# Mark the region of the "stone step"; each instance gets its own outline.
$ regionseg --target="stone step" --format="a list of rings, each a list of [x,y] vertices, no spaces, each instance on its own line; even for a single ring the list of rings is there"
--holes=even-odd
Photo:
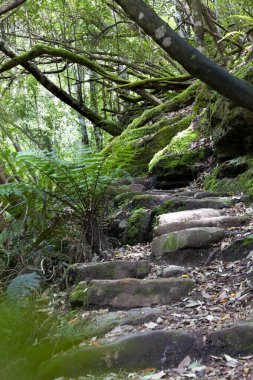
[[[157,219],[158,225],[174,223],[180,223],[189,221],[194,220],[198,220],[202,218],[212,217],[216,217],[221,216],[221,212],[220,211],[209,208],[202,208],[204,209],[192,210],[180,211],[176,212],[163,214],[159,216],[158,217]]]
[[[38,371],[38,380],[62,378],[74,378],[88,374],[96,375],[108,372],[131,371],[136,371],[151,368],[161,369],[176,368],[183,359],[188,356],[195,360],[201,360],[205,363],[209,359],[209,355],[221,356],[223,354],[231,355],[232,357],[253,355],[253,321],[248,322],[243,322],[228,326],[220,330],[208,333],[195,333],[180,331],[156,331],[132,334],[125,337],[121,337],[111,342],[103,341],[95,346],[88,345],[83,344],[70,350],[65,353],[60,353],[52,358],[43,362]]]
[[[133,208],[147,208],[152,209],[156,207],[161,205],[169,211],[177,211],[178,209],[185,210],[191,210],[204,208],[221,209],[231,207],[237,200],[231,197],[215,198],[193,199],[185,196],[177,197],[173,196],[173,197],[168,194],[151,194],[145,193],[137,195],[136,194],[132,197],[131,206]],[[127,193],[125,197],[130,197]]]
[[[188,199],[184,200],[184,206],[186,210],[190,210],[197,209],[205,208],[220,209],[227,208],[233,205],[236,201],[234,198],[230,197],[217,198],[213,198],[209,197],[210,198],[198,199]]]
[[[87,309],[105,307],[111,307],[117,309],[126,309],[158,305],[166,305],[179,300],[186,296],[194,286],[194,282],[188,279],[180,278],[171,278],[169,279],[150,279],[142,280],[134,279],[112,280],[94,280],[88,283],[84,282],[80,282],[73,290],[70,295],[70,302],[73,307],[81,306]]]
[[[186,273],[186,268],[181,266],[175,265],[169,265],[165,267],[162,267],[159,274],[159,277],[168,278],[177,276],[181,276],[182,274]]]
[[[241,216],[222,216],[206,218],[207,217],[196,220],[191,220],[179,222],[174,222],[160,225],[154,228],[153,232],[155,237],[165,234],[186,229],[200,227],[235,227],[243,224],[249,221],[249,217],[246,215]]]
[[[70,275],[73,282],[76,283],[88,279],[111,279],[136,278],[144,278],[149,274],[150,270],[150,266],[149,262],[145,260],[135,261],[125,261],[115,260],[113,261],[103,262],[87,264],[76,264],[71,267]]]
[[[192,248],[199,248],[207,246],[220,240],[224,237],[225,233],[224,229],[216,227],[201,227],[199,228],[193,228],[180,231],[173,232],[168,234],[165,234],[155,238],[152,243],[152,255],[157,257],[165,255],[167,253],[171,253],[176,252],[181,249]]]
[[[89,316],[85,316],[85,318],[76,318],[75,327],[76,331],[80,327],[83,339],[90,339],[94,337],[98,338],[102,337],[109,332],[117,328],[119,332],[125,330],[124,326],[128,327],[141,325],[152,321],[156,321],[158,317],[162,315],[163,311],[162,308],[154,307],[145,307],[143,308],[138,308],[126,310],[112,311],[106,311],[105,313],[101,313]]]
[[[228,193],[220,192],[203,191],[199,191],[194,194],[194,198],[196,199],[211,198],[209,197],[213,198],[228,197],[229,197],[229,195]]]

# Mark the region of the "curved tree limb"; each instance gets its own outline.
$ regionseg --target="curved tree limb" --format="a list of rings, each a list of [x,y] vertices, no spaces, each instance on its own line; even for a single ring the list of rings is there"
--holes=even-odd
[[[111,80],[116,83],[125,84],[129,83],[129,81],[125,80],[117,75],[107,71],[103,67],[91,60],[85,57],[80,55],[64,49],[56,48],[51,47],[40,44],[38,44],[31,49],[27,52],[15,57],[0,67],[0,73],[6,71],[19,65],[22,65],[27,62],[43,55],[48,55],[54,57],[66,59],[71,62],[79,64],[88,68],[94,72],[101,75],[105,78]]]
[[[79,102],[65,91],[57,86],[51,81],[39,70],[35,64],[25,61],[20,65],[23,67],[44,87],[50,92],[63,102],[68,105],[90,121],[95,125],[99,127],[113,136],[116,136],[121,134],[123,127],[109,120],[104,120],[97,114],[83,104]],[[10,48],[6,41],[0,38],[0,51],[4,52],[8,57],[15,59],[17,58],[17,54]]]
[[[16,8],[25,2],[27,0],[8,0],[1,4],[0,7],[0,16]]]
[[[232,75],[223,68],[208,58],[195,48],[186,42],[164,21],[155,13],[155,11],[142,0],[114,0],[129,16],[133,20],[165,51],[175,60],[183,66],[191,75],[195,76],[221,94],[238,105],[253,111],[253,85]]]

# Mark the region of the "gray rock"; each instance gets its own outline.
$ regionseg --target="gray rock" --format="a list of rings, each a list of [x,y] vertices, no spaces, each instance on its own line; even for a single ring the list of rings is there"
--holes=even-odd
[[[133,326],[156,320],[162,313],[161,309],[157,307],[156,308],[150,307],[146,307],[142,308],[138,308],[121,311],[117,311],[109,312],[105,314],[96,316],[95,318],[95,322],[98,327],[104,324],[114,324],[115,326],[122,325],[133,325]]]
[[[138,307],[144,307],[149,306],[170,304],[175,301],[179,301],[183,296],[184,298],[194,286],[194,282],[188,279],[174,278],[168,279],[154,279],[140,280],[134,279],[112,280],[93,280],[88,284],[85,282],[80,282],[73,290],[70,295],[70,302],[72,306],[83,306],[84,308],[105,307],[109,307],[127,309]]]
[[[208,208],[208,209],[202,208],[204,209],[194,210],[180,211],[171,213],[163,214],[159,216],[158,216],[157,220],[159,225],[171,223],[177,223],[186,222],[192,220],[198,220],[202,218],[213,217],[217,217],[221,215],[220,211]]]
[[[145,308],[131,309],[122,311],[108,312],[101,314],[96,315],[89,318],[82,319],[77,321],[75,325],[75,331],[80,330],[80,334],[82,335],[83,339],[89,339],[95,336],[100,338],[113,329],[120,326],[129,325],[133,326],[156,320],[162,313],[162,310],[158,308],[146,307]]]
[[[76,283],[88,279],[111,279],[134,278],[143,278],[149,274],[150,268],[149,262],[145,260],[135,261],[124,261],[117,260],[113,261],[103,262],[88,264],[77,264],[73,267],[71,271],[71,275]]]
[[[132,184],[126,185],[120,189],[122,193],[132,192],[143,193],[145,190],[145,186],[141,184],[136,183],[136,184],[134,183]]]
[[[222,251],[221,256],[221,257],[224,261],[229,262],[233,261],[240,260],[247,257],[253,249],[253,235],[249,235],[249,236],[237,240],[232,243],[227,248]]]
[[[175,252],[181,249],[190,248],[200,248],[211,244],[220,240],[224,237],[224,230],[220,228],[210,227],[201,227],[199,228],[193,228],[180,231],[174,232],[157,237],[153,240],[152,245],[152,255],[157,256],[162,256],[167,253]]]
[[[185,201],[185,208],[188,210],[198,209],[205,208],[220,209],[227,208],[234,204],[235,200],[231,197],[215,198],[208,197],[210,198],[198,199],[189,199]]]
[[[103,344],[93,347],[88,345],[72,349],[65,353],[56,355],[51,359],[43,363],[39,370],[38,380],[51,379],[62,377],[73,378],[90,373],[95,374],[107,372],[105,371],[117,372],[121,370],[133,371],[151,367],[158,368],[167,368],[170,366],[175,367],[188,355],[194,358],[197,353],[201,351],[201,341],[192,334],[183,332],[161,331],[152,331],[154,332],[139,333],[118,339],[111,343]]]
[[[228,193],[220,192],[205,191],[201,191],[196,193],[195,193],[193,198],[196,199],[212,198],[227,197],[229,197],[229,195]]]
[[[248,221],[249,221],[249,217],[246,215],[242,216],[222,216],[206,218],[202,218],[198,220],[193,220],[178,222],[174,222],[161,225],[154,228],[153,232],[154,236],[158,236],[169,233],[186,229],[198,227],[233,227],[238,226]]]
[[[150,209],[162,204],[167,200],[168,200],[172,197],[170,195],[165,193],[166,194],[160,193],[162,194],[151,194],[145,193],[143,194],[139,194],[134,196],[132,200],[132,204],[131,205],[133,209],[143,208]]]
[[[141,209],[135,209],[129,214],[127,227],[126,232],[126,236],[125,241],[126,243],[131,245],[139,243],[144,243],[152,240],[152,231],[151,214],[151,210],[147,209],[139,208]]]
[[[161,274],[163,278],[167,278],[176,276],[181,275],[186,272],[186,269],[183,267],[175,265],[170,265],[168,266],[163,268]]]
[[[221,330],[210,333],[207,338],[207,345],[208,353],[225,353],[231,355],[253,355],[253,321],[248,321],[234,324],[226,327]]]

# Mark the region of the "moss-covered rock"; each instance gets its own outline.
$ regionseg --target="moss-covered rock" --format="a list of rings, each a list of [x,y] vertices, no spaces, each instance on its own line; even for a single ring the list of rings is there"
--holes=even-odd
[[[41,365],[38,372],[37,380],[52,380],[58,378],[74,378],[88,374],[98,375],[99,373],[118,372],[124,370],[128,371],[141,370],[148,367],[158,368],[176,367],[182,361],[185,356],[190,355],[195,358],[198,352],[204,350],[199,350],[200,343],[196,337],[192,334],[184,332],[172,331],[154,331],[134,334],[118,339],[113,342],[107,342],[96,346],[82,345],[66,352],[55,356]]]
[[[193,180],[200,168],[201,164],[206,156],[207,152],[205,146],[199,145],[199,140],[201,136],[199,131],[193,129],[190,125],[190,127],[176,135],[166,147],[155,154],[149,165],[149,172],[157,175],[157,180],[163,188],[163,183],[169,187],[174,187],[187,184],[192,180]]]
[[[173,253],[186,248],[200,248],[211,244],[220,240],[224,237],[224,231],[222,228],[214,227],[201,227],[197,228],[192,228],[165,234],[155,238],[152,243],[152,255],[158,257],[162,256],[168,253]]]
[[[87,284],[85,282],[81,282],[73,290],[70,295],[70,301],[72,306],[82,306],[89,309],[90,308],[111,307],[117,309],[129,309],[139,307],[170,304],[175,301],[179,301],[183,297],[185,297],[194,286],[194,284],[191,280],[178,278],[162,279],[149,279],[143,280],[128,278],[129,279],[113,280],[94,280]]]
[[[239,193],[246,193],[253,197],[253,156],[243,156],[226,162],[221,165],[213,170],[209,176],[205,180],[204,187],[206,190],[217,191],[223,191],[234,194]]]
[[[142,243],[149,241],[151,237],[151,209],[140,208],[138,209],[134,209],[130,214],[128,219],[127,232],[126,242],[129,244]]]
[[[210,109],[211,113],[211,128],[215,151],[220,161],[225,161],[252,152],[253,144],[253,113],[241,107],[237,107],[233,102],[227,100],[223,97],[220,94],[214,104]],[[252,63],[239,69],[236,74],[239,77],[250,81],[253,77]]]
[[[135,175],[144,175],[148,173],[148,165],[150,161],[156,153],[166,146],[177,133],[187,128],[192,120],[191,116],[182,117],[178,116],[171,119],[167,118],[163,118],[153,124],[143,126],[143,127],[131,129],[130,127],[125,130],[124,133],[113,141],[111,148],[114,151],[116,151],[124,146],[130,153],[131,162],[127,169],[130,174]]]
[[[94,263],[84,264],[76,264],[71,270],[71,276],[75,283],[89,279],[111,279],[134,278],[143,278],[149,274],[150,268],[148,261],[144,260],[133,261],[127,260],[113,260],[111,261]]]

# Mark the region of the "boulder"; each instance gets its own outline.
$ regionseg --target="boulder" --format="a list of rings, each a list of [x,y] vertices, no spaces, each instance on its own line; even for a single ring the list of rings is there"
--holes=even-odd
[[[152,243],[152,256],[162,256],[167,253],[172,253],[177,251],[181,249],[190,248],[199,248],[207,246],[220,240],[224,237],[224,230],[220,228],[210,227],[202,227],[198,228],[193,228],[180,231],[173,232],[168,234],[165,234],[155,238]]]
[[[131,334],[125,337],[121,337],[116,339],[111,342],[105,341],[93,346],[83,344],[73,348],[64,353],[58,353],[51,358],[42,362],[38,370],[37,380],[44,380],[60,378],[76,378],[88,374],[97,375],[111,372],[128,371],[126,372],[142,370],[145,368],[154,368],[158,369],[175,368],[185,357],[189,356],[195,360],[205,359],[208,360],[210,355],[218,355],[227,354],[233,357],[251,355],[253,354],[253,321],[246,321],[227,326],[220,330],[211,332],[205,338],[199,333],[193,333],[181,331],[156,331]]]
[[[138,194],[134,196],[132,200],[131,207],[135,209],[142,208],[152,209],[153,208],[158,205],[160,205],[167,200],[171,199],[171,194],[151,194],[145,193],[143,194]]]
[[[242,107],[238,107],[232,102],[228,101],[221,96],[218,96],[218,99],[213,107],[211,118],[211,128],[214,147],[219,160],[223,161],[240,156],[248,154],[251,154],[253,146],[253,112],[246,110]]]
[[[220,216],[216,217],[204,218],[197,220],[193,220],[163,224],[154,228],[153,232],[155,237],[173,232],[191,228],[202,227],[233,227],[238,226],[248,221],[249,221],[249,217],[246,215],[242,216]]]
[[[192,120],[192,115],[187,116],[183,115],[177,115],[171,118],[165,116],[161,117],[161,112],[159,112],[159,119],[157,122],[157,113],[155,117],[150,115],[149,120],[154,120],[154,122],[141,126],[138,121],[139,119],[135,114],[135,121],[128,125],[128,128],[119,136],[113,140],[109,146],[104,149],[103,153],[107,155],[114,152],[124,150],[127,154],[129,164],[127,164],[126,169],[127,172],[134,177],[139,176],[145,176],[148,172],[148,165],[150,161],[156,153],[165,147],[178,132],[188,128]],[[151,113],[156,112],[157,107],[145,111],[143,115],[140,115],[140,120],[146,112]],[[138,127],[134,126],[135,122],[137,123]]]
[[[218,331],[211,332],[207,337],[207,350],[208,354],[213,353],[217,354],[224,353],[231,355],[253,355],[253,321],[247,321],[234,324],[226,327]]]
[[[180,211],[172,213],[164,214],[160,215],[157,220],[159,225],[178,222],[176,223],[179,223],[184,222],[192,220],[197,220],[202,218],[213,217],[217,217],[221,215],[220,211],[212,209],[197,209],[199,210],[194,210]]]
[[[144,260],[136,261],[124,261],[116,260],[114,261],[103,262],[88,264],[76,264],[71,267],[71,276],[76,283],[88,279],[111,279],[134,278],[143,278],[149,274],[150,268],[149,262]]]
[[[150,332],[132,334],[126,337],[120,338],[110,343],[101,344],[96,346],[84,345],[70,350],[65,353],[61,353],[46,361],[40,367],[38,373],[38,380],[62,378],[74,378],[88,374],[96,374],[109,372],[118,372],[122,370],[131,371],[142,370],[146,368],[160,368],[177,367],[180,362],[188,355],[195,358],[197,353],[201,351],[202,342],[197,337],[190,333],[173,331],[154,331]]]
[[[170,265],[163,268],[162,269],[161,273],[161,277],[166,278],[174,277],[175,276],[179,276],[186,272],[186,269],[184,267],[175,265]]]
[[[151,241],[152,237],[151,214],[151,210],[149,209],[140,208],[138,209],[134,209],[129,215],[127,223],[126,236],[125,242],[128,244],[143,243],[148,242],[146,241]],[[131,277],[129,276],[124,276],[127,277]]]
[[[89,318],[79,318],[74,322],[72,324],[76,331],[80,331],[83,339],[90,339],[94,337],[103,337],[107,333],[113,329],[116,328],[120,329],[121,326],[134,326],[157,320],[158,317],[162,314],[162,310],[159,308],[146,307],[136,309],[124,310],[102,313],[103,314],[94,315]],[[122,327],[122,331],[125,329]]]
[[[253,155],[247,156],[238,157],[219,166],[213,169],[209,175],[205,179],[204,187],[208,190],[215,191],[227,191],[236,194],[240,194],[241,199],[241,193],[246,194],[252,198],[253,194],[252,180],[253,176]]]
[[[247,257],[253,249],[253,235],[250,235],[245,238],[242,238],[235,241],[224,250],[223,251],[222,250],[221,257],[224,261],[229,262],[233,261],[240,260]]]
[[[188,279],[172,278],[170,279],[152,279],[142,280],[134,279],[112,280],[93,280],[88,284],[85,282],[80,282],[73,290],[70,295],[70,302],[72,306],[83,306],[84,308],[109,307],[127,309],[138,307],[144,307],[148,306],[170,304],[175,301],[178,301],[187,295],[194,285],[193,281]]]
[[[168,188],[184,186],[188,184],[195,178],[197,174],[203,167],[208,153],[207,144],[200,143],[201,136],[199,131],[190,126],[190,127],[183,131],[178,133],[165,148],[156,153],[150,162],[149,167],[149,173],[155,173],[157,177],[157,187],[164,188]]]

